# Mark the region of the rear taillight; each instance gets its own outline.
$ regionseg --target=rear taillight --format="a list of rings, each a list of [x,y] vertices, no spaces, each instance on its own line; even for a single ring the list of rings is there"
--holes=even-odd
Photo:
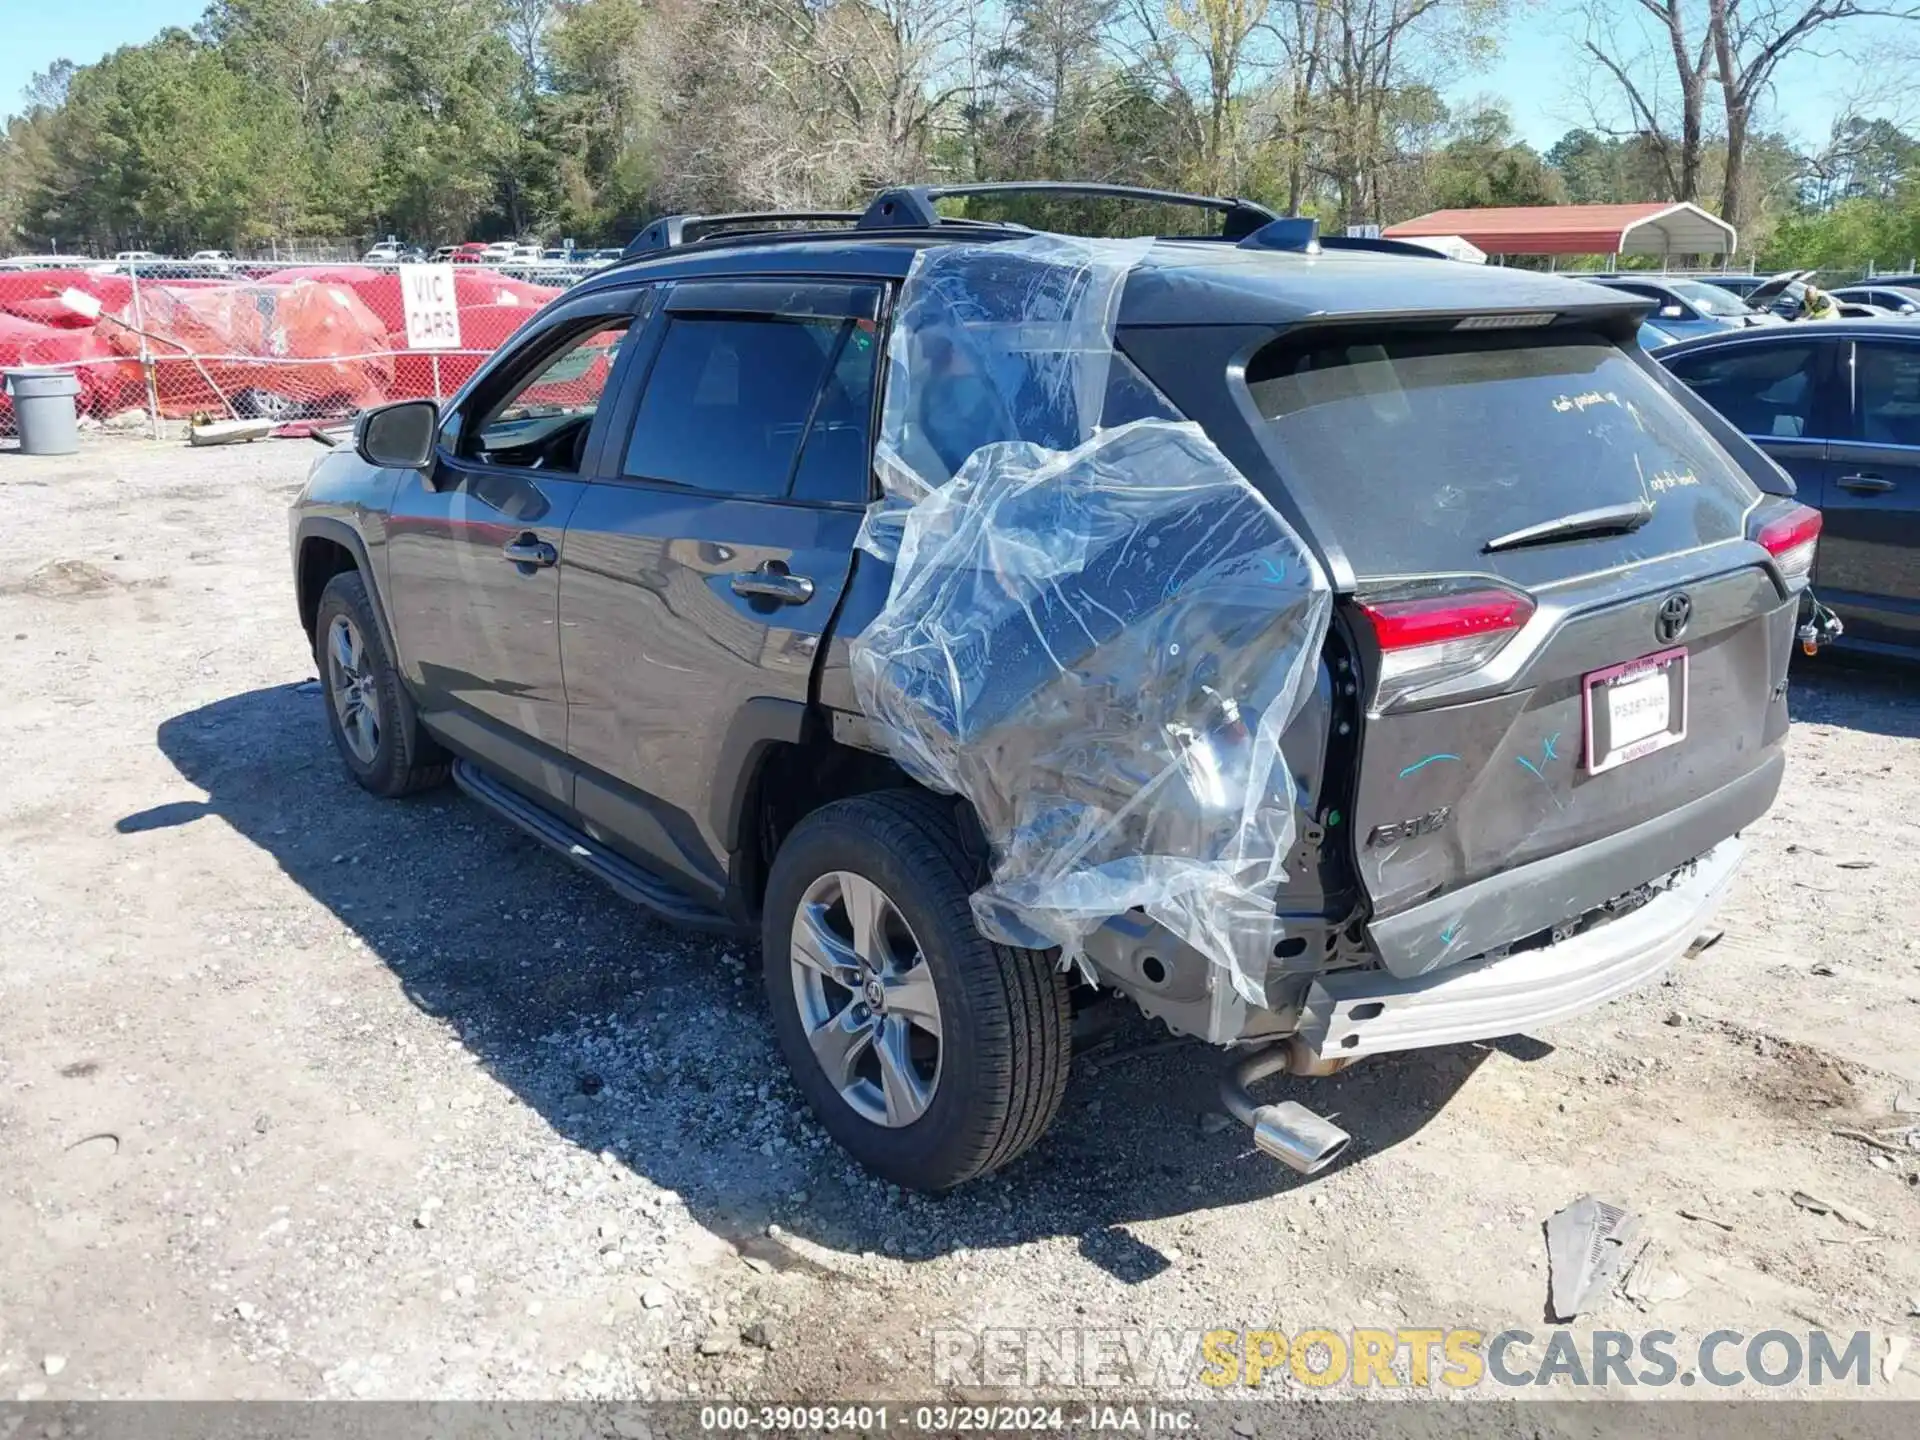
[[[1359,606],[1373,630],[1380,653],[1379,673],[1373,704],[1381,708],[1408,692],[1478,668],[1495,656],[1534,613],[1534,603],[1526,596],[1502,589],[1489,588],[1413,599],[1360,599]]]
[[[1821,512],[1802,505],[1794,505],[1761,527],[1754,538],[1773,556],[1783,577],[1791,587],[1803,584],[1811,577],[1822,520]]]

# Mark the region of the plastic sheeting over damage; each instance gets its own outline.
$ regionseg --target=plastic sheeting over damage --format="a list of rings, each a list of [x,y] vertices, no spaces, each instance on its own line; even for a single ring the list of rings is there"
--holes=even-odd
[[[970,801],[995,852],[992,880],[973,900],[982,931],[1009,944],[1056,943],[1071,957],[1106,919],[1138,907],[1222,967],[1249,1003],[1265,1004],[1264,979],[1279,937],[1273,902],[1295,834],[1295,792],[1280,740],[1312,684],[1331,606],[1327,583],[1294,531],[1197,427],[1180,420],[1112,344],[1124,280],[1151,245],[1039,236],[1013,243],[928,249],[917,258],[896,308],[878,459],[885,495],[870,511],[861,544],[895,564],[887,605],[850,647],[857,696],[894,756],[916,779]]]

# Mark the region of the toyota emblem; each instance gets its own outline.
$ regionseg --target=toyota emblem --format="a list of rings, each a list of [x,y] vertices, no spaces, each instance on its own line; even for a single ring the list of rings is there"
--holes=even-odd
[[[1662,602],[1657,613],[1655,628],[1657,638],[1663,642],[1676,641],[1685,631],[1691,617],[1691,601],[1686,593],[1674,593]]]

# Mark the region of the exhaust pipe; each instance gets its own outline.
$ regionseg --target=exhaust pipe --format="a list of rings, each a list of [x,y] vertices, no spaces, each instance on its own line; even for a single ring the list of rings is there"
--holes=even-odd
[[[1252,1129],[1255,1147],[1304,1175],[1320,1172],[1346,1149],[1352,1138],[1347,1132],[1293,1100],[1273,1105],[1256,1105],[1248,1092],[1251,1085],[1277,1072],[1310,1068],[1311,1056],[1297,1038],[1257,1051],[1227,1069],[1221,1084],[1221,1098],[1228,1112]]]

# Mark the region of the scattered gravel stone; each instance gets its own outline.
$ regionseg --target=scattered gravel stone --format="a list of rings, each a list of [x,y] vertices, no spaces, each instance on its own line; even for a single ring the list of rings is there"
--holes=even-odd
[[[655,1285],[646,1289],[641,1296],[641,1302],[644,1308],[651,1310],[663,1308],[670,1302],[671,1292],[664,1286]]]
[[[60,1375],[68,1364],[66,1357],[55,1354],[49,1354],[44,1357],[42,1367],[46,1375],[53,1377]]]
[[[476,1293],[477,1287],[475,1278],[471,1275],[462,1275],[455,1280],[454,1287],[457,1294],[464,1298],[471,1297]]]
[[[732,1352],[736,1348],[737,1342],[735,1335],[723,1330],[716,1330],[709,1333],[701,1339],[697,1348],[700,1355],[710,1357],[722,1355]]]

